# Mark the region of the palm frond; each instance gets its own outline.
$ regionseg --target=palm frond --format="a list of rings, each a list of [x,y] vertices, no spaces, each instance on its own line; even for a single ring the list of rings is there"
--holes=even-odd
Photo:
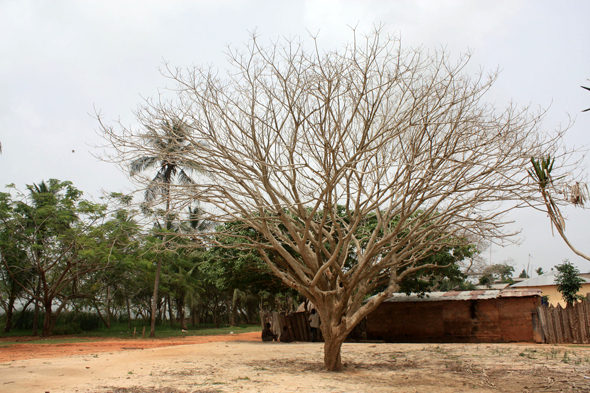
[[[188,223],[191,229],[196,232],[203,232],[208,230],[214,227],[215,222],[208,220],[204,219],[204,210],[197,206],[192,209],[189,205],[188,210]]]
[[[158,158],[153,156],[144,156],[146,157],[141,157],[134,160],[130,163],[129,168],[130,173],[132,176],[144,171],[148,169],[154,168],[158,166]]]
[[[186,173],[184,169],[182,169],[178,172],[177,176],[178,182],[182,185],[192,185],[196,184],[194,180]]]
[[[538,160],[531,156],[531,163],[534,168],[527,170],[528,174],[534,179],[541,189],[545,189],[549,185],[553,185],[553,179],[551,174],[555,160],[555,158],[551,159],[550,154],[545,158],[542,157]]]
[[[160,170],[152,180],[147,188],[145,192],[145,196],[144,197],[146,201],[150,202],[155,200],[166,195],[168,184],[166,180],[165,174]]]

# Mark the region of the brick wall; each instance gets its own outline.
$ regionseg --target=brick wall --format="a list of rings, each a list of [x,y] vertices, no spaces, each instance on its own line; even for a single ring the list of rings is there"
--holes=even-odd
[[[533,313],[540,302],[540,297],[515,297],[482,300],[431,301],[417,302],[385,302],[367,317],[367,338],[372,339],[380,339],[389,342],[489,342],[534,341],[533,330]]]

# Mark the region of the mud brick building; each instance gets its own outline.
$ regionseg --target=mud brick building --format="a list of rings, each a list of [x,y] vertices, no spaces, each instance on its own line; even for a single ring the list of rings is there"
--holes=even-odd
[[[383,303],[366,318],[367,338],[373,340],[383,340],[387,342],[468,342],[473,343],[482,342],[543,342],[536,308],[541,304],[540,290],[508,290],[486,290],[439,292],[432,292],[421,297],[416,294],[395,294]]]

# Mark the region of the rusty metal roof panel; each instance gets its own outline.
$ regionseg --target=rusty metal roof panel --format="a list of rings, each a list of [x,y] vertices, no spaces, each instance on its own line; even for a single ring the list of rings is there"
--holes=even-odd
[[[461,300],[480,300],[501,298],[518,297],[540,296],[541,291],[535,290],[474,290],[470,291],[433,292],[427,293],[421,296],[415,293],[408,295],[401,293],[395,293],[384,302],[427,302],[438,301]]]
[[[505,289],[500,292],[499,297],[505,298],[510,297],[522,297],[537,296],[541,296],[542,292],[541,290],[527,289]]]

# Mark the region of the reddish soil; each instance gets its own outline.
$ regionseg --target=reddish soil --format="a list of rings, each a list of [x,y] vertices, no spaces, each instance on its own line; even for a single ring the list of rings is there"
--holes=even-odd
[[[3,346],[0,339],[0,393],[40,392],[61,393],[229,393],[237,392],[252,393],[296,392],[301,393],[367,392],[376,393],[413,393],[420,392],[453,393],[462,392],[477,393],[590,392],[590,345],[543,345],[528,343],[506,344],[400,344],[344,343],[342,349],[343,373],[331,373],[323,370],[323,343],[296,342],[292,343],[260,342],[260,332],[231,335],[148,340],[114,339],[76,343],[33,344],[28,337],[21,343]]]
[[[88,339],[93,341],[70,343],[52,343],[50,338],[45,344],[43,339],[27,336],[8,337],[0,338],[0,363],[12,361],[39,358],[46,358],[73,355],[79,355],[130,350],[144,349],[224,341],[260,341],[260,332],[210,336],[186,336],[177,338],[145,339]],[[2,343],[16,341],[20,343],[2,347]],[[60,336],[53,339],[66,339],[75,337]],[[75,339],[85,339],[76,335]]]

